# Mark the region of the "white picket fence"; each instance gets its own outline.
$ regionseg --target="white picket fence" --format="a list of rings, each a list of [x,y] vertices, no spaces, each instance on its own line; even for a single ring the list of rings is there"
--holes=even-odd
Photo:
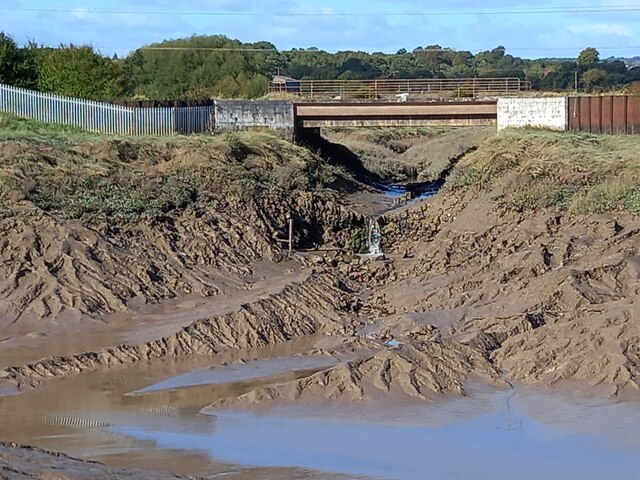
[[[73,126],[92,132],[128,136],[132,135],[149,136],[158,136],[212,132],[214,128],[214,106],[192,107],[134,108],[37,92],[21,88],[0,84],[0,112],[9,113],[17,116],[42,122]]]

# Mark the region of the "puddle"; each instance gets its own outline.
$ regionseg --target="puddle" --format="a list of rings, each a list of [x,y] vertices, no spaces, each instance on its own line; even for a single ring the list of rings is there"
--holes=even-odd
[[[640,468],[640,409],[636,405],[594,400],[578,400],[566,396],[535,393],[520,387],[514,391],[472,390],[472,396],[426,406],[403,406],[389,402],[383,406],[357,403],[339,406],[284,408],[261,413],[217,411],[212,415],[202,415],[203,408],[219,399],[238,396],[260,387],[305,376],[301,369],[321,368],[334,362],[329,358],[302,359],[295,355],[210,369],[212,359],[158,362],[66,379],[17,397],[0,397],[0,439],[26,444],[123,467],[157,468],[159,458],[171,459],[167,467],[180,474],[208,476],[245,469],[283,468],[293,471],[321,472],[402,480],[499,479],[579,478],[583,480],[610,478],[635,479]],[[150,392],[154,395],[127,396],[127,392]],[[308,474],[305,478],[326,478],[326,473]]]
[[[401,208],[414,204],[419,201],[433,196],[438,193],[444,184],[443,180],[438,180],[433,182],[429,182],[402,184],[375,184],[371,185],[378,191],[374,192],[361,191],[349,197],[354,209],[363,215],[367,216],[378,217],[389,213],[397,209]]]
[[[395,185],[390,185],[380,186],[386,196],[393,199],[399,198],[408,193],[410,193],[413,199],[427,198],[438,193],[438,192],[444,184],[443,179],[430,182],[423,182]]]
[[[454,406],[441,407],[442,424],[438,425],[437,409],[411,409],[390,419],[380,412],[377,419],[352,411],[347,414],[318,417],[286,414],[280,410],[276,414],[256,415],[249,413],[220,413],[209,431],[197,433],[158,428],[152,429],[130,426],[115,428],[115,432],[135,438],[154,441],[163,448],[182,448],[203,452],[218,460],[245,465],[264,467],[290,466],[338,473],[404,480],[472,479],[477,480],[561,478],[600,479],[606,478],[635,479],[640,468],[640,417],[636,414],[629,418],[624,406],[601,405],[598,414],[611,416],[613,423],[601,431],[588,433],[546,425],[527,413],[531,402],[535,405],[542,397],[513,396],[512,392],[489,395],[476,400],[452,402]],[[489,411],[474,418],[464,418],[464,406],[476,409],[473,403],[481,400]],[[564,407],[575,414],[594,413],[593,406],[573,406],[568,404]],[[626,442],[618,442],[622,433],[629,436]],[[557,397],[555,403],[563,403]]]

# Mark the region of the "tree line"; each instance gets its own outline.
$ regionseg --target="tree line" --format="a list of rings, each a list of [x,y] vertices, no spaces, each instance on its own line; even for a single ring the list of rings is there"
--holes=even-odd
[[[64,95],[97,100],[133,99],[168,100],[218,98],[256,98],[266,95],[270,78],[278,73],[298,79],[345,80],[388,78],[462,78],[517,77],[531,82],[534,89],[548,91],[580,90],[590,92],[620,89],[640,81],[640,67],[629,67],[621,60],[602,60],[596,48],[585,48],[576,59],[525,59],[509,55],[503,46],[476,54],[430,45],[409,51],[403,49],[394,54],[349,51],[330,53],[314,48],[280,51],[269,42],[245,43],[222,36],[196,36],[153,44],[139,49],[122,58],[104,56],[90,46],[62,45],[56,48],[43,47],[33,42],[21,47],[7,34],[0,32],[0,83]]]

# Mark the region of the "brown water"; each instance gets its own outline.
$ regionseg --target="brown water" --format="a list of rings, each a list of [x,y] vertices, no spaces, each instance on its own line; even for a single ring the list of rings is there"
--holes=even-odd
[[[311,339],[267,349],[241,352],[216,357],[216,369],[211,369],[212,359],[205,357],[155,361],[109,371],[93,373],[56,381],[36,391],[29,391],[20,395],[0,397],[0,439],[66,453],[74,457],[99,460],[116,466],[149,468],[155,470],[167,469],[182,474],[206,474],[239,470],[222,461],[185,449],[162,448],[157,443],[118,433],[117,428],[132,426],[143,428],[166,428],[177,431],[200,433],[209,431],[216,419],[198,414],[199,410],[216,399],[243,394],[255,388],[275,382],[293,380],[317,371],[318,367],[308,369],[311,365],[325,366],[333,362],[326,358],[307,359],[303,361],[294,355],[299,351],[308,349]],[[272,366],[268,361],[246,362],[240,358],[274,358]],[[254,363],[265,374],[258,376],[249,374]],[[166,465],[158,461],[164,450]]]
[[[241,471],[254,467],[341,473],[351,477],[362,475],[378,478],[411,479],[536,479],[540,478],[635,479],[640,468],[640,409],[631,404],[572,398],[564,395],[539,393],[520,388],[503,392],[476,388],[470,398],[448,400],[436,405],[386,405],[384,409],[373,405],[328,405],[323,409],[300,406],[260,412],[200,412],[203,407],[221,398],[240,395],[261,386],[303,377],[336,361],[325,357],[297,357],[310,346],[302,342],[263,351],[243,352],[238,357],[272,359],[246,362],[232,356],[221,358],[196,358],[161,361],[66,379],[20,396],[0,398],[0,439],[20,442],[118,465],[170,470],[185,474],[212,474]]]

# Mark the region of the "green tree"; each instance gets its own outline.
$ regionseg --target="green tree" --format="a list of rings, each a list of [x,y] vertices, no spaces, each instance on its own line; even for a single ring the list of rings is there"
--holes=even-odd
[[[19,48],[13,39],[3,32],[0,32],[0,83],[7,84],[20,87],[31,88],[35,86],[37,78],[37,72],[31,48]]]
[[[622,62],[598,62],[599,57],[596,49],[586,49],[580,61],[584,64],[556,59],[527,60],[510,55],[503,46],[474,55],[470,52],[456,51],[437,45],[422,46],[409,51],[402,49],[395,53],[344,51],[329,53],[316,48],[297,48],[280,52],[269,42],[245,43],[222,36],[194,36],[189,38],[168,41],[138,50],[122,61],[127,83],[127,94],[139,98],[164,99],[176,99],[192,97],[259,97],[266,93],[268,81],[276,73],[300,79],[332,80],[339,79],[494,77],[515,77],[530,80],[535,88],[559,91],[572,89],[576,71],[582,76],[588,69],[597,68],[607,73],[606,80],[586,77],[593,85],[603,88],[616,88],[640,79],[640,71],[632,71]],[[172,47],[180,47],[176,51],[165,50]]]
[[[128,56],[123,63],[129,95],[157,100],[168,100],[184,98],[209,98],[216,96],[228,98],[241,97],[255,98],[266,94],[269,78],[280,70],[284,75],[286,68],[285,60],[271,43],[265,42],[246,44],[221,36],[197,36],[164,42],[140,49]],[[308,55],[317,55],[311,51]]]
[[[121,98],[124,94],[124,80],[122,70],[118,63],[95,52],[93,48],[89,46],[62,45],[56,49],[41,49],[38,55],[38,86],[41,91],[94,100],[110,100]]]
[[[588,47],[581,52],[580,53],[577,59],[577,65],[592,65],[598,63],[600,59],[600,55],[597,49],[592,47]]]
[[[586,89],[591,90],[598,86],[601,86],[607,78],[607,72],[601,69],[597,68],[592,68],[585,72],[582,76],[582,81]]]

